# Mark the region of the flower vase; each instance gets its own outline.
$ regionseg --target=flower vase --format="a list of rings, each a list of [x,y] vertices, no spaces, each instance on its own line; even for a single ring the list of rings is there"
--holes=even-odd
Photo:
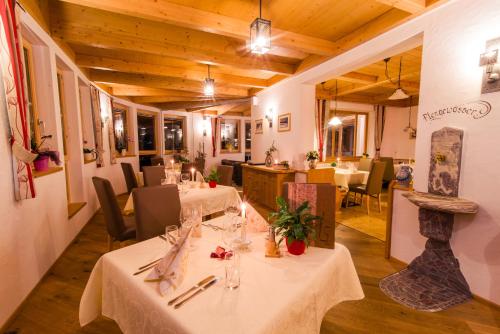
[[[50,168],[48,167],[49,161],[49,157],[47,156],[39,156],[35,161],[34,159],[33,164],[36,171],[46,171]]]
[[[209,187],[211,188],[215,188],[217,186],[217,182],[215,181],[209,181]]]
[[[302,240],[294,240],[290,243],[288,242],[288,238],[286,238],[286,245],[289,253],[293,255],[300,255],[304,253],[306,248],[306,243]]]
[[[309,168],[312,169],[316,169],[317,165],[317,160],[310,160],[309,163]]]
[[[272,155],[271,154],[267,154],[269,155],[266,155],[265,164],[266,167],[272,167],[273,163]]]

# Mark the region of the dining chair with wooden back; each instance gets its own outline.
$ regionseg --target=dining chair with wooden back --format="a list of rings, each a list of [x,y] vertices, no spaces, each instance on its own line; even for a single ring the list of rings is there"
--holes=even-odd
[[[358,167],[357,169],[361,171],[371,171],[371,168],[373,164],[373,159],[369,158],[361,158],[359,161]]]
[[[385,184],[389,184],[395,177],[394,164],[393,158],[391,157],[380,157],[380,161],[386,163],[385,168],[383,179],[383,183]]]
[[[127,240],[134,239],[136,236],[136,229],[134,217],[124,217],[122,214],[119,206],[111,183],[106,179],[98,177],[92,177],[92,181],[104,216],[108,237],[108,248],[110,252],[113,248],[113,241],[119,241],[121,247],[123,246],[123,242]]]
[[[223,165],[218,165],[217,168],[217,173],[219,177],[219,184],[226,186],[232,186],[233,176],[233,171],[234,167],[233,166]]]
[[[366,184],[361,184],[357,185],[349,186],[349,192],[352,192],[361,194],[361,206],[363,203],[363,198],[366,194],[367,213],[370,214],[370,197],[376,197],[378,202],[379,214],[381,211],[381,199],[382,185],[385,168],[386,162],[377,161],[373,163],[373,164]],[[349,199],[349,193],[348,196]]]
[[[181,206],[178,189],[176,185],[170,185],[137,188],[132,193],[134,205],[136,225],[137,225],[137,241],[143,241],[161,235],[165,233],[166,226],[173,225],[179,225]]]
[[[125,179],[128,193],[131,193],[133,189],[138,187],[138,185],[135,173],[133,167],[131,163],[121,163],[121,166]]]
[[[164,166],[144,166],[143,169],[144,185],[145,187],[156,186],[161,185],[161,180],[166,178],[165,174],[165,170]]]
[[[165,165],[163,157],[159,156],[153,156],[155,157],[151,157],[150,162],[151,162],[151,166],[163,166]]]

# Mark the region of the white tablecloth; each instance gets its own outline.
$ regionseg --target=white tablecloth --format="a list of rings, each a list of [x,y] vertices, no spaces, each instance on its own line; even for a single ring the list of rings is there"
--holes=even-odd
[[[349,185],[360,184],[366,184],[369,176],[369,172],[365,171],[357,171],[346,169],[339,168],[335,168],[335,179],[336,185],[340,186],[347,189]]]
[[[180,193],[181,204],[201,204],[203,217],[217,212],[223,211],[228,205],[235,205],[240,206],[241,200],[236,189],[233,187],[218,185],[214,188],[209,188],[207,184],[207,188],[193,188],[188,190],[186,194]],[[131,193],[123,210],[124,214],[132,214],[134,211],[133,196]]]
[[[223,279],[214,286],[194,298],[177,310],[167,305],[167,301],[211,274],[224,277],[224,262],[208,257],[220,242],[220,233],[204,227],[202,238],[193,239],[185,279],[178,289],[167,296],[161,297],[156,283],[143,282],[148,272],[135,276],[131,275],[138,267],[159,257],[166,252],[166,243],[158,237],[105,254],[99,259],[92,272],[80,302],[80,323],[83,327],[101,314],[115,320],[124,333],[215,333],[219,334],[252,333],[272,334],[283,333],[305,334],[318,333],[325,313],[333,306],[343,301],[363,299],[364,295],[349,252],[342,244],[336,244],[336,249],[309,248],[305,254],[298,257],[285,253],[283,258],[264,258],[264,238],[266,233],[248,234],[253,241],[250,252],[241,254],[241,286],[232,292],[223,288]],[[209,221],[220,226],[225,216]]]

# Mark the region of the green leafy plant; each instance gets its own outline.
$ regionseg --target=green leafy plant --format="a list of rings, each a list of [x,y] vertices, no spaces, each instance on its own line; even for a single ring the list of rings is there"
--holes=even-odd
[[[309,202],[305,201],[295,210],[290,211],[288,204],[282,197],[277,197],[276,202],[278,206],[278,211],[269,214],[269,219],[274,220],[272,224],[276,234],[280,236],[278,244],[279,244],[286,238],[289,244],[293,242],[294,240],[303,241],[308,245],[310,239],[315,239],[316,234],[315,229],[315,222],[322,219],[321,217],[313,215],[310,212]]]
[[[319,158],[319,153],[316,151],[310,151],[306,153],[306,159],[307,161],[311,161],[318,160]]]
[[[206,178],[207,183],[208,182],[212,181],[219,182],[220,179],[216,169],[214,168],[213,168],[210,173]]]
[[[179,155],[178,160],[181,163],[190,163],[190,160],[187,158],[181,155]]]
[[[274,144],[274,140],[270,148],[266,151],[265,150],[265,155],[268,156],[268,155],[272,155],[272,153],[277,151],[277,149]]]
[[[333,167],[336,167],[337,165],[337,163],[336,162],[332,162],[330,165]]]

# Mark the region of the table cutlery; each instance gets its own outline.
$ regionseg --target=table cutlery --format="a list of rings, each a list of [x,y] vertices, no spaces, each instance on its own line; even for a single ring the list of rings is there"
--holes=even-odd
[[[172,245],[174,245],[176,241],[177,240],[172,240],[172,237],[168,235],[167,236],[163,235],[161,235],[157,236],[163,240],[167,241]]]
[[[211,228],[216,231],[222,230],[224,229],[220,227],[215,225],[209,224],[202,224],[203,226]]]
[[[138,268],[138,270],[141,270],[146,268],[154,264],[155,264],[161,260],[163,258],[158,258],[160,259],[157,259],[153,261]]]
[[[185,296],[196,289],[200,288],[201,287],[205,284],[209,282],[215,278],[215,276],[214,275],[210,275],[196,284],[188,290],[180,295],[173,299],[168,302],[168,305],[172,305],[173,304],[181,298]]]
[[[215,284],[219,279],[220,278],[216,277],[209,282],[202,286],[192,294],[191,295],[180,302],[174,305],[175,310],[176,309],[180,307],[185,303],[195,296],[202,292],[206,290]]]
[[[157,263],[158,262],[154,262],[149,265],[144,267],[144,268],[139,270],[133,274],[135,276],[140,274],[154,267]]]

